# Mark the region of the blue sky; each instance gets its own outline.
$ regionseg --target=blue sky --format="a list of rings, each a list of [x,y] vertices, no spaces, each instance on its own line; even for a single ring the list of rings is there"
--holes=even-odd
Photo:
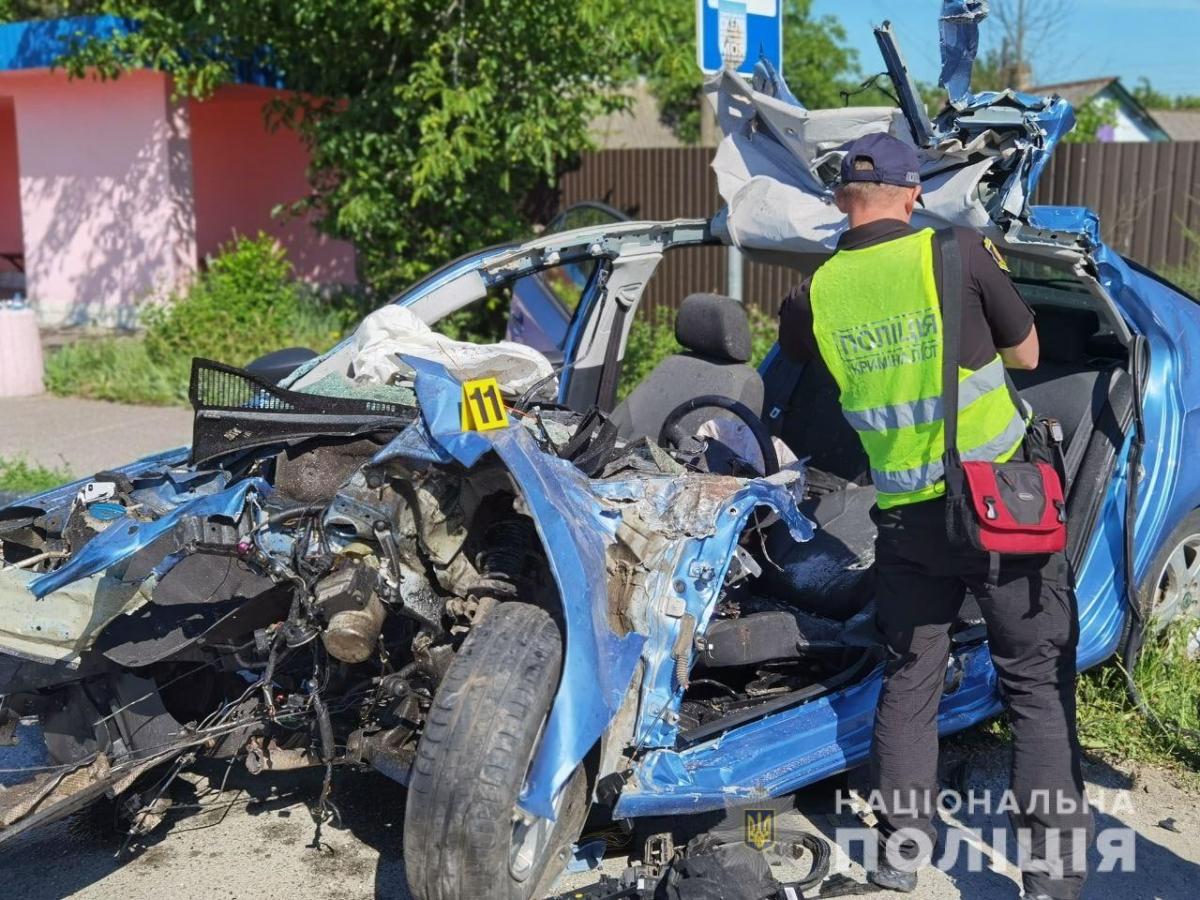
[[[1200,0],[1075,0],[1073,23],[1062,29],[1063,35],[1054,52],[1034,61],[1036,82],[1049,83],[1112,75],[1119,76],[1127,87],[1134,88],[1140,76],[1148,77],[1156,88],[1169,94],[1200,94]],[[866,75],[883,69],[871,28],[886,19],[891,19],[910,70],[922,81],[935,82],[940,68],[936,24],[941,0],[814,0],[815,13],[836,15],[847,29],[849,43],[859,51],[860,66]],[[983,42],[995,33],[995,25],[986,19],[980,28]]]

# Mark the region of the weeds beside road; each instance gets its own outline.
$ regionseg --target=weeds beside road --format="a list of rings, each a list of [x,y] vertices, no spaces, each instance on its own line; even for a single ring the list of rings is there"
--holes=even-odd
[[[1189,648],[1200,624],[1193,620],[1177,623],[1158,637],[1148,635],[1134,671],[1134,680],[1157,720],[1146,717],[1132,705],[1126,693],[1124,668],[1114,659],[1080,677],[1077,691],[1081,740],[1085,749],[1111,759],[1151,763],[1175,770],[1200,786],[1200,660],[1194,658]]]
[[[42,492],[72,480],[74,476],[65,468],[50,468],[31,462],[24,455],[11,458],[0,457],[0,495],[11,495],[15,497]]]
[[[162,306],[147,306],[141,313],[144,334],[84,340],[61,348],[46,359],[45,384],[53,394],[143,405],[185,405],[192,357],[199,356],[241,366],[264,354],[283,347],[302,346],[321,351],[333,345],[360,317],[359,299],[350,293],[331,299],[320,298],[297,279],[282,247],[272,238],[261,235],[255,239],[240,238],[225,247],[188,289]]]

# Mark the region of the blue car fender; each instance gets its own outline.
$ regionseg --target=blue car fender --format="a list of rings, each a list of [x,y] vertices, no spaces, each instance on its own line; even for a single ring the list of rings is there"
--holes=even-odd
[[[528,772],[520,805],[531,814],[553,820],[555,796],[598,740],[624,700],[646,638],[638,633],[616,634],[608,621],[608,576],[605,551],[614,538],[617,521],[612,511],[605,510],[588,488],[586,477],[572,464],[544,453],[523,426],[482,433],[462,431],[459,407],[462,386],[439,364],[406,356],[416,373],[415,390],[424,417],[377,455],[378,461],[400,452],[442,460],[449,456],[470,467],[492,449],[510,472],[543,543],[562,603],[565,650],[559,686]]]

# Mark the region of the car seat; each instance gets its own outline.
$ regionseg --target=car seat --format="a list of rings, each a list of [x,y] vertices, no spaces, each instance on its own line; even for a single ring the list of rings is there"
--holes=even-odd
[[[1093,309],[1041,306],[1036,311],[1041,359],[1034,370],[1011,370],[1010,375],[1017,388],[1038,415],[1057,419],[1062,425],[1067,447],[1080,429],[1088,431],[1105,403],[1117,368],[1116,360],[1099,357],[1091,351],[1101,327],[1099,317]],[[1090,435],[1085,433],[1080,436],[1085,443]]]
[[[684,299],[675,318],[675,336],[684,351],[670,356],[660,362],[614,411],[612,416],[621,436],[627,439],[645,435],[657,441],[668,414],[682,403],[703,395],[719,395],[741,402],[757,415],[761,415],[764,392],[763,382],[757,371],[747,364],[751,356],[751,333],[745,307],[732,298],[716,294],[692,294]],[[705,420],[730,415],[719,410],[701,408],[685,416],[681,423],[687,433],[693,433]]]

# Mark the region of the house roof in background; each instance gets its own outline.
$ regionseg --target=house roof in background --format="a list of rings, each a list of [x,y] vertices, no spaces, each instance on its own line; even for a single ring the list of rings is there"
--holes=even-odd
[[[84,16],[17,22],[0,25],[0,72],[52,68],[71,47],[73,42],[96,38],[101,39],[129,33],[137,29],[138,25],[135,21],[121,17],[105,15],[101,16]],[[275,88],[285,88],[282,75],[259,60],[237,61],[234,67],[236,83]]]
[[[1065,99],[1077,110],[1101,93],[1105,93],[1125,108],[1127,115],[1139,122],[1144,133],[1152,140],[1167,140],[1171,139],[1164,127],[1121,82],[1119,76],[1107,76],[1097,78],[1037,86],[1029,89],[1028,93],[1041,96],[1057,95]]]
[[[1042,85],[1029,88],[1025,93],[1040,96],[1058,95],[1069,102],[1073,107],[1078,108],[1109,87],[1119,80],[1117,76],[1107,76],[1096,78]]]
[[[590,125],[590,131],[600,149],[621,149],[667,147],[679,147],[684,145],[662,120],[658,103],[645,81],[638,81],[623,92],[632,99],[628,110],[607,114],[594,119]]]
[[[1200,141],[1200,110],[1175,110],[1158,109],[1150,111],[1154,118],[1173,141]]]

